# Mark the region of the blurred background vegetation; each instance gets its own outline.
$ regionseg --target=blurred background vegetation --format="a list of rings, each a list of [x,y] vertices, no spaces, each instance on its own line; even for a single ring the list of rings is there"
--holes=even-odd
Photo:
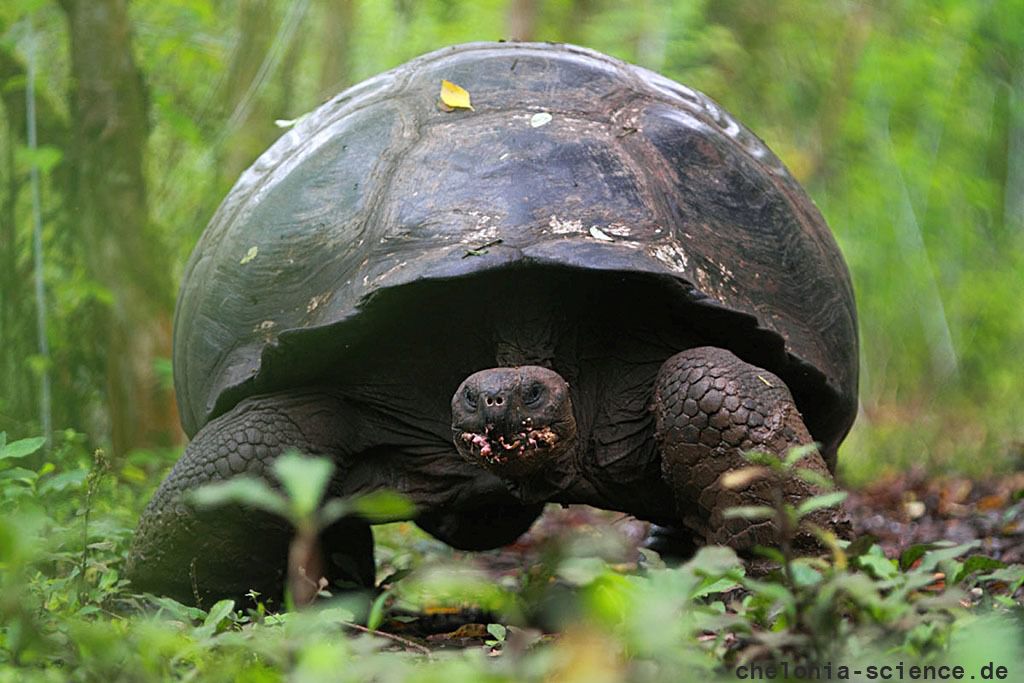
[[[763,0],[422,0],[5,0],[0,6],[0,429],[14,438],[70,427],[121,456],[134,449],[165,449],[170,462],[181,443],[170,380],[170,330],[175,294],[185,260],[209,218],[238,175],[284,130],[274,122],[292,120],[353,83],[435,48],[471,40],[521,39],[574,42],[644,65],[704,91],[734,113],[774,149],[808,190],[830,222],[850,265],[858,298],[862,338],[861,417],[839,460],[848,482],[864,482],[882,468],[917,465],[980,475],[1020,467],[1024,457],[1024,371],[1024,78],[1024,3],[994,0],[902,0],[895,2]],[[46,348],[38,335],[32,172],[38,169]],[[38,137],[34,150],[28,135],[26,90],[32,87]]]

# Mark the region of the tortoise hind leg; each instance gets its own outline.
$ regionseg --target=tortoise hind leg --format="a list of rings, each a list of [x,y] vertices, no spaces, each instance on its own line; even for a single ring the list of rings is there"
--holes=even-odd
[[[778,533],[773,522],[724,517],[724,511],[735,506],[774,505],[779,495],[792,504],[822,491],[796,476],[758,478],[738,488],[725,488],[719,478],[727,472],[750,464],[741,454],[752,449],[783,457],[789,449],[813,442],[785,384],[774,374],[744,362],[727,350],[713,347],[699,347],[676,354],[663,364],[655,383],[654,408],[663,475],[674,492],[681,519],[709,543],[725,544],[739,549],[778,544]],[[810,521],[845,536],[848,524],[840,510],[826,509],[812,513]],[[819,453],[811,451],[798,465],[831,480],[831,474]],[[815,547],[813,537],[806,533],[797,537],[798,544]]]
[[[203,485],[241,475],[260,477],[272,483],[271,466],[276,457],[291,447],[308,454],[328,455],[340,466],[354,441],[355,431],[340,400],[320,392],[272,394],[243,401],[232,411],[210,422],[196,435],[143,512],[129,556],[128,573],[136,589],[167,595],[189,604],[201,600],[207,607],[219,598],[241,599],[250,589],[279,600],[282,594],[289,547],[294,532],[285,520],[263,512],[235,505],[199,509],[187,502],[187,494]],[[372,534],[367,523],[345,518],[321,533],[322,573],[331,582],[351,582],[372,586],[374,575]]]

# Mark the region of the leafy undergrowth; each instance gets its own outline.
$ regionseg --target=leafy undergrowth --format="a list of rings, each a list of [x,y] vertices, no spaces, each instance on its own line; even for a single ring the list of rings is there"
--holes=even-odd
[[[254,594],[246,605],[223,602],[197,609],[157,597],[136,595],[121,574],[132,527],[166,460],[158,454],[139,453],[116,466],[82,449],[80,436],[69,432],[45,459],[35,439],[0,446],[0,680],[391,681],[662,681],[766,678],[774,665],[774,680],[927,680],[928,671],[954,679],[960,666],[966,679],[1024,680],[1021,596],[1024,567],[999,560],[987,538],[972,538],[963,543],[901,544],[891,538],[833,542],[828,558],[774,557],[782,563],[768,573],[749,571],[730,549],[709,546],[681,565],[668,566],[654,553],[639,547],[647,528],[630,517],[583,508],[552,509],[513,547],[470,555],[450,550],[404,522],[377,527],[379,589],[374,596],[326,595],[307,608],[279,614]],[[1001,529],[1014,529],[1024,518],[1024,508],[1013,492],[1000,498]],[[862,517],[887,513],[885,504],[870,511],[870,492],[856,494],[849,508]],[[744,516],[804,514],[786,507],[744,511]],[[914,500],[899,499],[906,515],[921,512]],[[974,505],[968,495],[957,505]]]

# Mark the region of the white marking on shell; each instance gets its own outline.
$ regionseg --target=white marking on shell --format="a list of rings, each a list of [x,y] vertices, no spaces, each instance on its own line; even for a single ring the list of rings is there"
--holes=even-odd
[[[537,128],[546,125],[552,121],[552,115],[547,112],[540,112],[533,115],[530,119],[530,126],[533,128]]]
[[[330,292],[325,292],[311,298],[307,304],[306,311],[307,313],[311,313],[324,303],[330,298],[331,294]]]
[[[723,131],[727,135],[734,138],[740,133],[740,126],[733,118],[727,115],[723,115],[723,118],[726,124]]]
[[[475,230],[465,234],[461,242],[465,244],[469,244],[478,245],[498,239],[501,235],[497,225],[482,225],[478,224]]]
[[[604,228],[604,232],[615,237],[626,237],[631,236],[632,233],[630,228],[622,224],[612,223]]]
[[[466,244],[473,244],[477,245],[498,239],[501,236],[497,225],[491,223],[497,219],[497,216],[489,215],[477,210],[471,210],[466,213],[477,220],[472,230],[464,234],[460,242]]]
[[[383,273],[378,277],[378,281],[384,281],[394,273],[402,269],[407,265],[407,261],[401,261],[393,266]]]
[[[614,242],[614,239],[605,233],[599,228],[595,225],[590,227],[589,234],[594,238],[601,241],[610,242]]]
[[[650,253],[658,260],[676,272],[683,272],[686,268],[688,264],[688,257],[677,244],[671,243],[657,245],[651,248]]]
[[[551,215],[548,226],[553,234],[565,234],[582,233],[586,232],[580,220],[562,220],[555,215]]]
[[[707,274],[702,268],[698,267],[696,269],[696,276],[698,287],[702,290],[706,292],[710,292],[710,282]]]

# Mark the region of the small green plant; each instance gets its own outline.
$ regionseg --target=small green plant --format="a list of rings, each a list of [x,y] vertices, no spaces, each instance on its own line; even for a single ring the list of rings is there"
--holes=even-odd
[[[191,493],[192,502],[206,507],[234,503],[275,514],[287,520],[296,531],[289,550],[286,601],[289,608],[307,605],[323,592],[327,584],[315,569],[321,560],[317,534],[347,515],[357,515],[371,522],[384,522],[411,517],[414,509],[404,497],[389,491],[380,491],[348,499],[332,498],[324,500],[335,468],[326,458],[307,458],[292,450],[278,457],[273,463],[272,472],[281,486],[281,491],[276,490],[263,480],[243,476],[205,486]]]
[[[501,624],[493,623],[486,625],[486,630],[492,637],[492,639],[485,640],[485,645],[495,649],[499,649],[504,645],[508,631],[507,627]]]
[[[767,551],[777,568],[757,573],[728,548],[705,547],[683,565],[669,567],[650,551],[623,543],[625,533],[615,524],[572,529],[517,569],[507,566],[507,551],[494,551],[506,564],[498,575],[480,555],[454,553],[402,522],[377,535],[382,556],[393,560],[398,575],[378,597],[364,626],[341,601],[319,601],[305,609],[274,614],[254,592],[248,610],[226,600],[201,610],[164,598],[139,598],[120,575],[131,529],[153,481],[138,474],[162,456],[149,452],[110,462],[85,448],[82,436],[67,432],[44,457],[35,439],[0,445],[0,472],[24,469],[0,480],[0,681],[179,680],[491,681],[599,680],[617,681],[737,680],[736,667],[759,663],[809,667],[827,662],[851,668],[916,662],[964,666],[969,679],[987,665],[1008,667],[1010,681],[1019,677],[1023,660],[1019,593],[1024,585],[1024,568],[981,555],[977,544],[924,543],[889,558],[872,538],[836,542],[820,557],[801,557],[797,552]],[[228,482],[203,493],[214,504],[245,502],[291,519],[297,530],[317,530],[348,513],[377,520],[410,513],[387,494],[336,502],[328,498],[331,465],[290,453],[274,476],[278,485]],[[461,651],[391,629],[427,606],[474,607],[487,630]],[[769,506],[773,515],[789,515],[790,529],[807,528],[808,517],[839,498],[834,495],[809,504]],[[546,635],[532,618],[558,616],[559,621]],[[791,453],[782,464],[799,469],[799,457]]]

